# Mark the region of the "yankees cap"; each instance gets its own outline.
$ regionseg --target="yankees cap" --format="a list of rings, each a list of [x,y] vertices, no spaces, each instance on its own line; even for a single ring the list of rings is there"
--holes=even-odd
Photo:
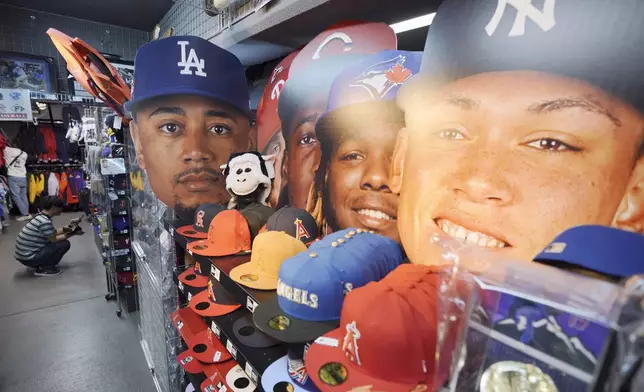
[[[132,88],[132,100],[125,104],[125,108],[130,112],[143,102],[156,98],[175,95],[194,95],[212,99],[232,106],[252,119],[248,89],[244,68],[238,58],[228,51],[204,39],[194,36],[174,36],[153,41],[140,47],[135,58],[134,84]]]
[[[591,84],[637,108],[640,112],[644,112],[644,68],[644,40],[641,30],[641,22],[644,18],[644,2],[637,0],[568,0],[564,1],[546,0],[542,2],[526,1],[513,1],[445,0],[438,9],[427,37],[421,73],[439,83],[452,81],[480,73],[507,71],[537,71],[581,80]],[[410,91],[401,95],[403,108],[414,102],[413,93],[420,84],[414,80],[424,80],[424,76],[416,78],[403,89]]]
[[[335,233],[340,235],[337,239],[326,237],[315,243],[315,247],[286,260],[280,267],[276,295],[264,301],[255,309],[253,320],[258,328],[267,334],[286,343],[300,343],[312,341],[323,334],[337,327],[346,293],[371,281],[379,281],[404,261],[401,246],[392,239],[358,229],[346,229]]]
[[[317,223],[310,213],[303,209],[292,207],[283,207],[274,213],[268,220],[265,231],[277,231],[286,233],[307,245],[319,238],[319,233]]]
[[[331,87],[326,113],[319,119],[316,125],[316,134],[333,127],[341,127],[334,119],[340,111],[348,111],[348,117],[360,122],[362,118],[359,108],[366,106],[370,109],[379,104],[377,111],[383,112],[389,121],[404,121],[402,114],[395,104],[401,86],[414,75],[420,71],[422,56],[422,52],[415,52],[387,50],[370,56],[359,62],[347,68],[336,77]],[[373,109],[364,115],[373,117],[374,113]]]
[[[624,278],[644,273],[644,235],[599,225],[585,225],[571,228],[558,235],[534,260],[535,261],[561,268],[577,267],[618,278]]]
[[[207,239],[209,226],[212,220],[217,214],[225,209],[225,207],[219,204],[213,203],[208,203],[199,206],[196,210],[193,224],[180,227],[175,231],[179,234],[190,238],[201,239]]]

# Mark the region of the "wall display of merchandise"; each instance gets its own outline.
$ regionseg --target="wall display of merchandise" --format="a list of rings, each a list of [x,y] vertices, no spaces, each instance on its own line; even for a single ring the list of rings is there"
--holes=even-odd
[[[135,115],[131,125],[134,152],[152,192],[168,207],[161,222],[177,246],[175,280],[179,294],[178,306],[168,317],[180,337],[176,360],[194,390],[334,391],[525,391],[638,390],[642,355],[638,330],[644,325],[644,312],[640,306],[644,247],[644,187],[642,79],[640,33],[628,23],[597,31],[606,20],[644,18],[644,4],[625,0],[620,8],[600,1],[549,2],[543,11],[499,1],[446,0],[437,11],[423,52],[399,51],[395,32],[385,23],[346,23],[327,29],[275,67],[258,107],[254,130],[243,66],[232,54],[197,37],[170,37],[143,45],[135,60],[136,88],[125,107]],[[209,123],[208,132],[191,128],[195,123]]]

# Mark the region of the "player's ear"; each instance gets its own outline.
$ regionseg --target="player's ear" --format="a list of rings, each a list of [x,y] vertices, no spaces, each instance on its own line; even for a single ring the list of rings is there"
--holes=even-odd
[[[644,233],[644,156],[641,156],[636,164],[625,194],[620,205],[613,223],[613,226],[621,229],[639,233]]]
[[[393,193],[400,194],[403,179],[405,159],[408,145],[408,134],[407,129],[403,127],[398,134],[394,151],[392,158],[390,172],[390,187]]]
[[[255,151],[257,148],[257,129],[256,122],[252,122],[251,128],[249,132],[248,147],[247,151]]]
[[[139,163],[139,167],[145,171],[145,162],[141,144],[138,125],[136,121],[132,120],[129,125],[130,131],[131,136],[134,144],[136,155]]]

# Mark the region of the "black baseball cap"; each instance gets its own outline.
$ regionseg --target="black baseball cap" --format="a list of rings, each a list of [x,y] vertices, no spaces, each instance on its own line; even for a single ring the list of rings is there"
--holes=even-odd
[[[260,203],[251,203],[243,209],[239,211],[247,221],[251,236],[251,240],[253,240],[261,230],[275,211],[273,208],[267,206]]]
[[[195,260],[194,265],[186,270],[178,276],[179,281],[186,285],[190,287],[201,288],[207,287],[208,283],[208,278],[210,271],[212,267],[211,263],[206,262],[202,263],[199,261]],[[186,255],[187,258],[190,255]]]
[[[212,220],[217,214],[225,209],[225,207],[219,204],[213,203],[208,203],[199,206],[195,211],[194,221],[192,225],[186,225],[177,229],[177,233],[190,238],[201,239],[207,239],[209,227]]]
[[[246,346],[256,348],[266,348],[281,344],[281,342],[268,336],[255,327],[252,317],[252,314],[245,312],[233,323],[233,333],[239,342]]]
[[[261,231],[278,231],[283,232],[299,240],[308,245],[319,238],[319,231],[315,220],[310,213],[303,209],[287,206],[276,211],[269,219],[265,227]]]
[[[644,39],[641,26],[644,19],[644,2],[640,0],[577,0],[533,2],[486,1],[476,0],[446,0],[439,7],[427,37],[421,73],[413,78],[402,89],[400,102],[403,109],[417,101],[412,93],[428,90],[420,87],[419,81],[429,82],[425,87],[461,79],[476,74],[505,71],[536,71],[585,81],[626,102],[644,113]]]

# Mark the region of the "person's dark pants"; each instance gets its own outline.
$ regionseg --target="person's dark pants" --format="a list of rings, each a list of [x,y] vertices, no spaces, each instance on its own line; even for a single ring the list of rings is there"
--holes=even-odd
[[[70,242],[67,240],[57,242],[48,244],[40,250],[32,260],[18,260],[24,265],[30,268],[45,267],[52,267],[58,265],[63,257],[70,249]]]

